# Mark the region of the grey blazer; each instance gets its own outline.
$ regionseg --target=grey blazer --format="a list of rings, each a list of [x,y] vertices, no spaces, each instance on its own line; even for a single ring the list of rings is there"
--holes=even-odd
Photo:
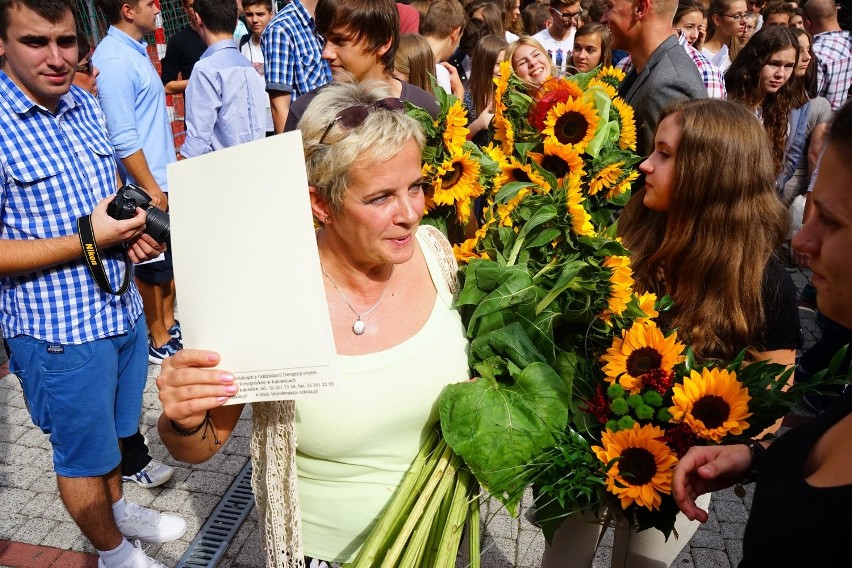
[[[707,98],[708,94],[699,71],[684,48],[678,42],[676,36],[672,35],[663,42],[653,53],[644,69],[638,75],[635,68],[628,73],[618,93],[634,110],[637,129],[637,150],[640,155],[648,155],[653,149],[653,139],[662,109],[675,100]]]

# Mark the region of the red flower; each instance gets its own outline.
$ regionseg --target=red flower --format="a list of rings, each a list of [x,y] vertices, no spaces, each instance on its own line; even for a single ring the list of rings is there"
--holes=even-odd
[[[545,82],[541,87],[537,93],[534,101],[530,108],[528,119],[530,123],[540,132],[544,130],[546,117],[549,110],[558,103],[577,98],[582,97],[583,93],[580,89],[574,82],[563,79],[552,78]]]
[[[641,376],[641,381],[644,386],[657,391],[662,395],[668,394],[673,384],[675,376],[674,372],[668,372],[661,368],[657,368]]]
[[[608,409],[608,403],[601,384],[597,384],[596,393],[592,399],[582,401],[586,404],[586,408],[581,408],[581,410],[593,415],[597,419],[600,424],[604,424],[609,420]]]
[[[678,458],[682,458],[690,448],[698,442],[698,439],[690,427],[684,423],[677,423],[668,427],[665,435],[662,439],[676,454]]]

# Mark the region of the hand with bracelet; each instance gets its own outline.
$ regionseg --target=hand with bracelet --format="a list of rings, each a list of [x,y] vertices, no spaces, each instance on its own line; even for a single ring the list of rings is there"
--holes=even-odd
[[[679,462],[675,468],[672,485],[673,494],[680,509],[689,520],[707,521],[708,513],[695,505],[696,498],[701,495],[726,488],[743,481],[759,464],[759,460],[766,447],[765,443],[749,440],[738,444],[707,446],[693,446]]]
[[[238,421],[243,405],[222,406],[239,391],[231,373],[213,368],[220,362],[219,354],[208,351],[185,349],[164,361],[157,383],[159,394],[164,410],[157,425],[160,436],[175,458],[190,463],[198,463],[206,460],[220,448]],[[199,443],[202,439],[208,443]]]

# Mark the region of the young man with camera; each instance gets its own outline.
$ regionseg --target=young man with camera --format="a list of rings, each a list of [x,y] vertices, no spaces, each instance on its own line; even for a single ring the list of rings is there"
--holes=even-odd
[[[164,247],[144,233],[146,219],[142,210],[122,221],[107,215],[107,206],[116,190],[116,165],[97,102],[91,95],[71,85],[78,59],[73,0],[0,0],[0,161],[0,326],[11,351],[10,368],[20,379],[32,421],[50,436],[58,489],[70,516],[100,554],[99,568],[163,567],[126,539],[131,537],[160,542],[178,538],[186,531],[186,521],[124,502],[121,486],[119,437],[129,436],[137,430],[147,372],[146,333],[140,297],[131,280],[123,294],[102,292],[88,271],[86,259],[94,253],[112,286],[119,287],[126,276],[127,263],[144,261],[160,254]],[[86,250],[77,231],[83,225],[89,232],[91,247]]]

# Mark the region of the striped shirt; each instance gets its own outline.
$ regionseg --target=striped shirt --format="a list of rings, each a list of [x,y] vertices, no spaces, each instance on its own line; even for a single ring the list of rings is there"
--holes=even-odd
[[[281,91],[291,93],[292,100],[314,89],[329,83],[332,79],[330,67],[326,61],[321,58],[322,46],[314,32],[315,28],[313,19],[299,0],[293,0],[273,17],[261,36],[261,46],[264,58],[264,72],[267,91]]]
[[[94,97],[75,86],[60,99],[55,114],[35,103],[4,73],[0,72],[0,207],[0,238],[16,240],[45,239],[76,234],[76,219],[91,213],[97,203],[116,192],[116,167],[103,116]],[[132,281],[127,293],[119,297],[101,292],[82,259],[19,276],[0,278],[0,325],[5,338],[23,334],[47,341],[78,344],[123,333],[142,313],[141,299]],[[124,264],[118,251],[101,251],[105,270],[112,285],[117,287],[124,274]]]
[[[830,103],[833,110],[838,110],[847,99],[852,81],[852,34],[848,31],[833,31],[814,34],[813,50],[818,62],[818,91],[817,95],[826,98]]]

